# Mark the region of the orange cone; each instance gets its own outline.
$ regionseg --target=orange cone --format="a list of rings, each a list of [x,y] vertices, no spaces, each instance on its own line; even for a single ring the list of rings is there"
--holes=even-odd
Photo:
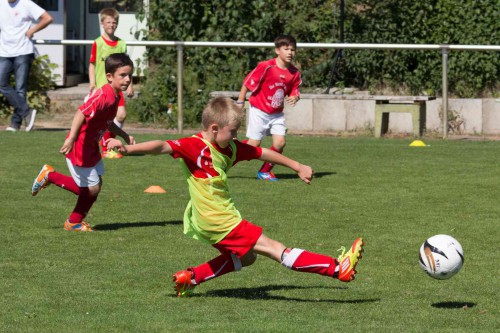
[[[154,185],[149,187],[143,192],[146,193],[159,194],[163,194],[167,192],[160,186]]]

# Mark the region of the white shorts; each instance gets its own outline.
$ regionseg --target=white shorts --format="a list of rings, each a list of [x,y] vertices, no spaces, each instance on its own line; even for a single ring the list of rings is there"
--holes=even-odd
[[[67,164],[70,172],[75,183],[80,187],[89,187],[98,185],[100,182],[100,176],[104,175],[104,164],[101,159],[95,166],[87,168],[85,167],[81,167],[75,166],[71,163],[70,159],[66,159]]]
[[[272,135],[278,135],[285,136],[287,129],[285,125],[285,117],[283,112],[276,114],[269,114],[264,112],[257,108],[250,105],[248,116],[249,118],[247,130],[246,134],[247,138],[255,140],[262,140],[265,136]]]

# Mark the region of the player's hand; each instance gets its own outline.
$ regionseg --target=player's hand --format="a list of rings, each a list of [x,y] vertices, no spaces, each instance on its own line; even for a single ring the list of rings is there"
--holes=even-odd
[[[134,96],[134,90],[132,85],[129,85],[126,91],[126,96],[130,98]]]
[[[306,165],[300,164],[299,167],[299,169],[297,173],[300,178],[307,184],[310,184],[311,182],[314,171],[313,170],[311,167]]]
[[[59,152],[65,155],[67,155],[72,149],[74,142],[69,138],[67,139],[66,139],[63,145],[60,149]]]
[[[129,135],[130,146],[131,145],[137,144],[136,143],[135,138],[134,137]]]
[[[108,150],[118,149],[120,152],[124,145],[122,141],[114,138],[110,138],[106,140],[106,145]]]
[[[91,84],[90,87],[89,95],[92,94],[96,87],[94,87],[96,86]]]
[[[298,96],[289,96],[285,98],[286,102],[286,103],[292,106],[295,106],[299,100],[301,98]]]

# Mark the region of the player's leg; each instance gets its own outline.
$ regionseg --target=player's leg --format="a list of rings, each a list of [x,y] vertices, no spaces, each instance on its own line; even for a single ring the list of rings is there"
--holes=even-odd
[[[353,244],[351,248],[348,252],[341,255],[338,260],[332,257],[326,255],[310,252],[303,249],[295,248],[288,248],[279,242],[272,239],[262,234],[255,245],[254,250],[257,253],[268,257],[280,263],[284,266],[295,271],[313,273],[336,278],[345,282],[353,280],[356,273],[355,268],[359,259],[361,258],[362,247],[364,244],[361,238],[358,238]]]
[[[272,145],[269,149],[276,152],[280,154],[282,153],[286,143],[284,135],[273,134],[272,137]],[[268,176],[261,179],[264,179],[273,181],[278,180],[275,175],[271,172],[273,167],[274,167],[274,164],[269,162],[264,162],[260,170],[259,169],[259,173],[264,174],[268,174]]]
[[[73,165],[68,161],[68,166],[75,182],[79,187],[79,193],[76,205],[64,225],[64,229],[72,231],[92,231],[92,228],[84,220],[97,198],[102,186],[102,175],[104,175],[104,164],[101,159],[94,167],[88,168],[78,167]]]
[[[252,106],[250,106],[248,113],[248,122],[246,134],[247,140],[244,140],[243,142],[256,147],[260,146],[263,138],[267,135],[268,129],[266,117],[266,114],[262,111]]]
[[[269,149],[281,154],[286,144],[285,136],[287,129],[285,125],[285,118],[283,113],[277,114],[269,115],[269,131],[272,136],[272,145]],[[272,173],[272,169],[274,166],[274,164],[268,162],[264,162],[258,174],[260,176],[257,178],[272,181],[276,181],[279,179]]]
[[[32,194],[33,196],[37,195],[40,191],[46,187],[51,184],[55,184],[55,185],[71,192],[78,195],[80,191],[78,186],[75,182],[72,177],[56,172],[52,166],[45,164],[41,169],[38,174],[35,178],[33,182],[32,189]]]
[[[175,283],[175,289],[178,297],[187,295],[191,293],[195,286],[221,276],[241,269],[254,263],[257,257],[256,253],[251,250],[262,233],[262,228],[244,220],[235,228],[222,240],[213,246],[221,252],[221,254],[209,261],[198,266],[189,268],[178,272],[173,275],[173,280]]]

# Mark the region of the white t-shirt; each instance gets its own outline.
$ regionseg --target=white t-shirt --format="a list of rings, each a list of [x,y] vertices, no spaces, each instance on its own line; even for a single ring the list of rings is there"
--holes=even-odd
[[[45,10],[33,2],[28,0],[18,0],[14,3],[10,3],[6,0],[0,0],[0,56],[5,57],[13,57],[27,54],[34,53],[34,45],[32,41],[26,37],[26,33],[30,28],[34,21],[38,20]]]

